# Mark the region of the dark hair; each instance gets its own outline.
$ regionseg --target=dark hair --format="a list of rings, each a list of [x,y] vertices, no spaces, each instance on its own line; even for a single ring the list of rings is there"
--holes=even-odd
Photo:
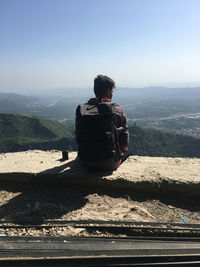
[[[94,83],[94,92],[96,96],[96,97],[100,99],[104,97],[106,93],[107,88],[108,89],[112,90],[113,87],[115,87],[115,83],[112,79],[107,76],[101,75],[99,75],[95,78]]]

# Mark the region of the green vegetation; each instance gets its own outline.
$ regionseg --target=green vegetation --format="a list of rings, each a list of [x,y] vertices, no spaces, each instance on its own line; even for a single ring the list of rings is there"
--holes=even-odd
[[[64,149],[73,150],[77,150],[77,146],[73,134],[74,130],[67,125],[63,125],[57,122],[46,120],[41,118],[28,115],[21,115],[1,114],[0,112],[0,152],[11,152],[32,149],[37,149],[46,150],[53,149],[66,150]],[[200,157],[200,139],[182,135],[166,133],[156,130],[151,130],[133,126],[129,127],[130,135],[130,143],[129,148],[133,151],[134,155],[175,157]],[[72,125],[71,120],[70,123]]]
[[[45,150],[52,149],[62,149],[60,148],[69,149],[74,149],[75,145],[74,139],[72,134],[72,130],[68,127],[61,124],[57,122],[46,120],[41,118],[28,115],[18,115],[6,114],[0,113],[0,152],[10,152],[23,150],[30,149],[41,149]]]
[[[193,137],[175,134],[166,133],[160,132],[162,131],[144,129],[134,126],[129,128],[130,134],[130,148],[134,154],[138,155],[149,156],[153,156],[176,157],[200,157],[200,139],[193,138]]]

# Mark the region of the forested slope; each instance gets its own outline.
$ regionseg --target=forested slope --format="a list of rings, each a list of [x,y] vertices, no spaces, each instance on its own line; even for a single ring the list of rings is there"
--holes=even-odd
[[[0,152],[8,152],[24,150],[29,149],[45,149],[43,150],[58,148],[62,149],[61,145],[66,142],[67,146],[71,146],[74,142],[74,139],[72,133],[72,129],[59,123],[52,121],[43,119],[38,117],[27,115],[17,115],[0,113]]]
[[[67,149],[76,151],[77,147],[74,135],[74,129],[68,126],[65,126],[57,122],[43,119],[38,117],[26,115],[16,115],[0,113],[0,152],[12,152],[33,149],[38,149],[45,150],[54,149],[63,150]],[[130,136],[130,142],[129,147],[135,155],[173,157],[200,157],[200,139],[182,135],[172,134],[154,130],[150,130],[134,126],[129,128]]]
[[[166,133],[160,131],[154,130],[150,130],[134,126],[129,128],[130,134],[130,149],[137,155],[155,156],[174,157],[200,157],[200,139],[195,138],[188,136],[183,135]]]

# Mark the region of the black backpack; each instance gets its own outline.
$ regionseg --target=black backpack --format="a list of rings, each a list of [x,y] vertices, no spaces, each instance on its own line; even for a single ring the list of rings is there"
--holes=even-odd
[[[109,159],[113,159],[117,161],[121,158],[121,154],[118,141],[118,133],[115,122],[116,116],[112,109],[112,103],[108,102],[102,102],[94,105],[88,104],[80,105],[77,109],[76,117],[78,122],[78,133],[77,137],[78,147],[78,155],[81,160],[86,161],[103,161]]]

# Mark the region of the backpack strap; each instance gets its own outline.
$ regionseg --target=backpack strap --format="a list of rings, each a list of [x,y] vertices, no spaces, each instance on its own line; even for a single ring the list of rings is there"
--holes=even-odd
[[[116,126],[115,125],[115,121],[116,115],[113,111],[113,103],[107,102],[108,103],[102,102],[104,104],[96,106],[97,107],[99,111],[99,107],[102,106],[106,107],[106,109],[104,109],[104,113],[107,108],[107,112],[109,112],[113,114],[112,124],[113,130],[114,128],[115,139],[116,151],[115,160],[117,161],[119,160],[121,155],[121,151],[119,145],[119,133]]]

